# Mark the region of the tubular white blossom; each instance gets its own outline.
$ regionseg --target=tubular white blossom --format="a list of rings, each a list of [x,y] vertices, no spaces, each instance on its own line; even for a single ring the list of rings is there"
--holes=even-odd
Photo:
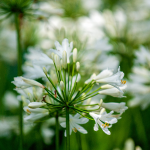
[[[45,88],[42,84],[36,81],[22,77],[23,76],[17,77],[13,79],[16,80],[11,82],[17,86],[17,88],[23,88],[21,89],[27,88],[31,86],[38,86],[42,88]]]
[[[110,84],[114,86],[118,86],[122,85],[122,81],[121,81],[124,76],[124,73],[120,71],[120,66],[118,69],[118,72],[115,74],[109,77],[103,78],[96,81],[98,83],[103,83]]]
[[[61,90],[64,90],[64,82],[62,81],[60,81],[60,86]]]
[[[79,71],[80,67],[80,63],[78,62],[76,63],[76,67],[77,73]]]
[[[122,103],[102,103],[102,105],[101,106],[107,109],[112,110],[119,113],[123,113],[127,108],[128,110],[128,107],[124,105],[127,103],[123,102],[120,102]]]
[[[61,70],[61,66],[60,59],[57,54],[56,56],[55,54],[54,58],[56,66],[58,70]]]
[[[109,77],[113,74],[112,70],[106,69],[101,72],[99,73],[101,74],[99,74],[92,79],[97,80],[98,80]]]
[[[77,48],[74,48],[73,53],[73,62],[75,63],[77,59]]]
[[[32,102],[28,104],[28,107],[33,108],[38,108],[44,106],[46,106],[46,103],[40,102]]]
[[[24,110],[30,115],[27,115],[24,119],[25,122],[33,122],[40,119],[49,115],[49,111],[47,109],[41,108],[37,108],[33,109],[26,106],[25,108],[24,106]]]
[[[114,97],[125,97],[125,96],[123,96],[123,94],[124,92],[123,91],[125,90],[126,87],[127,87],[127,85],[123,85],[123,86],[119,87],[119,89],[118,89],[114,87],[115,88],[105,89],[105,90],[102,90],[97,93],[102,94],[102,95],[109,95]],[[120,89],[120,90],[119,90]]]

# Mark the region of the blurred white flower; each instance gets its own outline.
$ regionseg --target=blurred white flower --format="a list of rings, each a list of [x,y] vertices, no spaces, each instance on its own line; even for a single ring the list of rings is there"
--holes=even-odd
[[[31,86],[37,86],[43,88],[45,88],[42,84],[34,80],[29,79],[19,76],[21,77],[16,77],[15,76],[14,81],[11,82],[15,85],[16,85],[17,88],[23,88],[21,89],[27,88]]]
[[[71,114],[69,115],[70,129],[70,136],[72,132],[72,130],[76,133],[78,131],[84,134],[87,134],[87,131],[81,126],[78,124],[84,124],[88,122],[90,120],[86,118],[80,118],[80,114],[77,113],[76,115],[72,116]],[[66,122],[62,122],[62,123],[59,124],[64,128],[66,128]],[[65,131],[65,137],[66,135],[66,129]]]
[[[49,111],[47,109],[43,108],[33,108],[35,109],[30,108],[27,106],[25,106],[24,109],[27,113],[28,114],[30,115],[25,116],[24,119],[25,122],[35,122],[35,121],[40,119],[49,115]]]
[[[102,107],[107,109],[112,110],[119,113],[123,113],[127,108],[128,110],[128,107],[124,105],[127,104],[125,102],[117,103],[112,102],[108,103],[104,103],[104,101],[101,105]]]
[[[126,97],[122,95],[125,93],[123,91],[126,89],[127,85],[121,85],[123,86],[119,86],[119,89],[115,87],[103,90],[102,90],[97,93],[104,95],[109,95],[115,97]]]
[[[56,50],[52,49],[50,49],[50,51],[55,53],[56,54],[57,54],[61,59],[63,55],[63,51],[66,51],[67,55],[67,63],[70,63],[70,60],[69,59],[72,54],[72,51],[71,53],[73,46],[73,42],[70,43],[70,45],[68,39],[64,39],[62,42],[62,45],[59,45],[61,44],[57,41],[55,42]]]

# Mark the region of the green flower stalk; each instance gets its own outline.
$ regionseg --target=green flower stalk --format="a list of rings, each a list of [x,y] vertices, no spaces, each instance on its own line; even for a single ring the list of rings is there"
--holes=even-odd
[[[21,26],[22,18],[27,15],[29,15],[31,1],[29,0],[23,1],[25,0],[1,0],[0,3],[0,19],[3,19],[8,18],[12,16],[14,17],[15,27],[16,27],[17,41],[18,59],[18,76],[22,75],[22,56],[21,39]],[[23,148],[23,110],[22,112],[23,107],[23,103],[24,102],[20,101],[20,110],[19,119],[20,137],[20,150],[24,149]]]
[[[42,92],[41,94],[43,98],[40,100],[35,97],[35,93],[31,93],[33,99],[30,98],[30,102],[25,100],[24,101],[24,109],[28,115],[23,119],[26,121],[30,121],[34,122],[43,118],[56,117],[56,150],[59,146],[58,121],[58,117],[64,117],[66,121],[60,123],[61,127],[66,128],[65,134],[66,138],[66,149],[70,150],[70,135],[72,131],[76,133],[78,131],[84,134],[87,134],[87,132],[80,124],[84,124],[91,120],[95,120],[94,130],[98,131],[98,124],[106,134],[110,135],[110,131],[108,130],[113,124],[117,122],[120,116],[127,108],[123,102],[123,104],[113,103],[103,103],[102,99],[99,103],[92,104],[91,101],[92,97],[101,94],[99,93],[111,95],[115,97],[123,97],[123,91],[120,89],[124,89],[126,86],[122,79],[124,75],[124,73],[120,71],[120,66],[117,73],[115,75],[110,69],[106,69],[101,72],[97,75],[92,75],[82,86],[79,84],[81,77],[79,73],[80,67],[80,63],[76,62],[77,58],[77,48],[72,53],[73,46],[73,42],[69,43],[68,39],[64,39],[61,46],[59,42],[55,41],[56,50],[52,49],[48,51],[52,53],[51,58],[46,55],[40,51],[37,55],[36,60],[34,60],[33,69],[37,68],[38,70],[37,76],[29,76],[34,78],[38,78],[40,73],[43,80],[44,84],[42,84],[34,80],[23,78],[25,77],[16,77],[13,82],[16,86],[16,89],[19,93],[19,90],[25,91],[26,89],[30,89],[31,87],[40,88]],[[70,64],[73,60],[73,67],[74,68],[70,69]],[[113,111],[109,113],[106,112],[105,108]],[[55,70],[55,73],[51,73],[50,69],[51,70]],[[113,115],[114,111],[120,114]],[[103,86],[103,84],[108,84],[111,86]],[[103,90],[103,87],[109,87],[107,88]],[[99,86],[94,85],[99,83]]]

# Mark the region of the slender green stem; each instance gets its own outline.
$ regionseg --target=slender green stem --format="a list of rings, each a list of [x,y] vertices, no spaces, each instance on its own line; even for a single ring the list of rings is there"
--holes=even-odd
[[[55,120],[56,118],[56,150],[59,150],[59,123],[58,116],[58,112],[57,112],[56,116]]]
[[[21,70],[22,66],[22,55],[21,42],[21,38],[20,25],[19,14],[16,14],[15,17],[15,22],[17,37],[17,43],[18,57],[18,76],[21,76],[22,74],[22,68]]]
[[[69,90],[70,92],[69,86],[69,82],[70,70],[70,64],[68,62],[68,96],[69,94]]]
[[[21,76],[22,74],[22,56],[21,41],[21,37],[20,26],[20,22],[19,15],[17,12],[15,15],[15,23],[16,29],[17,39],[17,43],[18,59],[18,65],[17,63],[18,67],[18,76]],[[19,122],[20,138],[20,150],[24,149],[23,148],[23,103],[24,102],[20,101],[20,109],[19,118]]]
[[[69,117],[69,107],[66,107],[66,133],[67,137],[66,142],[66,150],[70,150],[70,130]]]
[[[20,103],[20,107],[19,118],[19,122],[20,136],[20,150],[23,150],[23,103],[21,99]]]

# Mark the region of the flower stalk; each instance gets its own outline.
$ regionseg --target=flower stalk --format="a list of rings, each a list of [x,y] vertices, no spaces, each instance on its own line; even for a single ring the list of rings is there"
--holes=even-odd
[[[69,116],[69,107],[66,107],[66,136],[67,134],[66,143],[66,150],[70,150],[70,129]]]
[[[58,116],[58,112],[57,112],[55,117],[56,121],[56,150],[59,150],[59,123]]]
[[[17,39],[17,43],[18,59],[18,76],[21,76],[22,74],[22,56],[21,41],[21,37],[20,26],[20,22],[19,13],[16,13],[15,16],[15,23],[16,29]],[[19,105],[20,105],[19,121],[20,139],[20,150],[24,149],[23,148],[23,103],[21,100]]]

